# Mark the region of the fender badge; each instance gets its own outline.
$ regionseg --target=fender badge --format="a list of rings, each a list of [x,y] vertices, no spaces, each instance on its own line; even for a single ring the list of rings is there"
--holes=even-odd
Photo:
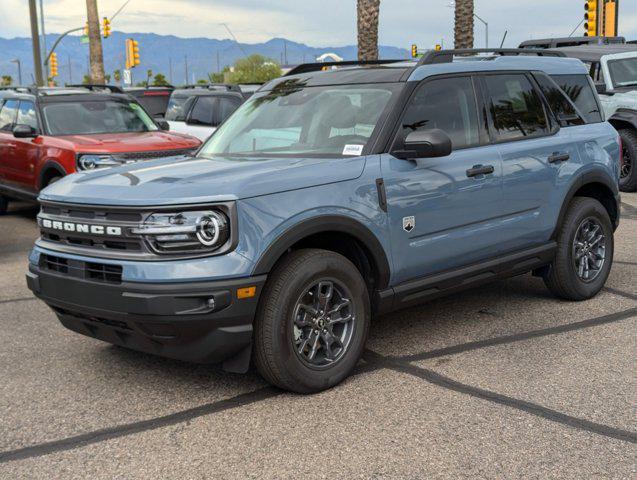
[[[403,217],[403,229],[407,232],[411,232],[415,227],[415,217],[413,216],[409,216],[407,217]]]

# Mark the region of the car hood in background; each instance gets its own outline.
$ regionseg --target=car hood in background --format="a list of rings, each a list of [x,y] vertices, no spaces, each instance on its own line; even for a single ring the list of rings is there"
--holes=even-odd
[[[196,139],[186,135],[161,131],[152,131],[154,132],[126,133],[118,133],[87,135],[70,135],[57,137],[71,143],[72,143],[76,151],[82,153],[112,153],[135,152],[158,150],[169,150],[193,148],[197,147],[201,143]]]
[[[40,195],[40,200],[70,203],[133,206],[154,205],[173,205],[235,200],[349,180],[359,177],[362,173],[365,165],[365,157],[326,159],[307,158],[241,159],[177,157],[131,164],[121,167],[74,174],[66,177],[42,191]]]

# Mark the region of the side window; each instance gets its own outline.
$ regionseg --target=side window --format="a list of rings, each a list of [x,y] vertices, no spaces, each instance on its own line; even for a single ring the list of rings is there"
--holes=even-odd
[[[212,119],[213,107],[215,99],[211,97],[205,97],[203,96],[198,98],[194,106],[189,119],[189,123],[208,126],[212,125]]]
[[[225,121],[241,104],[239,100],[237,99],[225,97],[220,97],[217,99],[218,103],[216,114],[214,120],[214,124],[219,125]]]
[[[512,74],[508,75],[490,75],[485,77],[488,93],[491,100],[490,108],[497,141],[508,141],[531,136],[535,136],[548,133],[548,124],[543,105],[537,92],[527,77],[520,74]]]
[[[454,149],[460,149],[479,145],[479,138],[478,115],[475,94],[471,77],[455,77],[430,81],[419,87],[414,97],[412,98],[402,121],[402,130],[400,134],[400,142],[404,141],[405,137],[412,131],[434,129],[441,129],[449,135]]]
[[[22,101],[21,100],[16,123],[30,126],[35,129],[38,129],[38,124],[36,111],[33,102],[26,101]]]
[[[562,127],[581,125],[586,123],[582,116],[577,112],[576,108],[567,96],[551,78],[543,74],[534,75],[552,111],[555,115]]]
[[[0,111],[0,131],[12,131],[13,128],[16,122],[17,113],[18,109],[18,100],[7,100],[2,107]]]
[[[587,75],[556,75],[552,77],[558,85],[569,97],[577,107],[584,117],[587,123],[597,123],[602,121],[602,117],[599,106],[597,102],[591,81]]]

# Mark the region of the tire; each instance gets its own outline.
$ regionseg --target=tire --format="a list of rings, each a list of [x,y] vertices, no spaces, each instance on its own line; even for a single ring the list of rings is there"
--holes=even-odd
[[[622,140],[623,148],[623,153],[624,163],[622,164],[619,185],[620,190],[626,192],[632,192],[637,190],[637,169],[635,166],[635,161],[637,161],[637,131],[633,129],[620,129],[619,133]]]
[[[370,302],[366,285],[357,268],[345,257],[330,251],[314,249],[305,249],[292,252],[275,267],[262,293],[255,323],[254,344],[254,358],[258,371],[270,383],[283,389],[304,394],[318,392],[335,386],[349,375],[361,357],[367,338],[370,321]],[[324,310],[332,310],[337,305],[347,305],[332,316],[333,321],[336,317],[344,321],[326,326],[329,317],[310,314],[308,308],[319,307],[330,291],[328,285],[331,281],[332,287],[330,300]],[[340,341],[329,342],[332,358],[328,357],[328,349],[324,346],[326,338],[336,339]],[[317,346],[312,359],[312,344]],[[353,317],[348,323],[344,323],[348,316]],[[311,306],[302,308],[301,304],[307,304]]]
[[[6,196],[0,195],[0,215],[5,215],[8,211],[9,200]]]
[[[562,299],[577,301],[589,299],[595,296],[603,287],[608,277],[612,265],[614,249],[614,233],[610,218],[605,208],[596,199],[585,197],[575,197],[570,204],[558,234],[556,257],[544,279],[546,285],[553,294]],[[590,251],[589,259],[583,259],[585,251]],[[604,236],[603,240],[594,241],[600,233]],[[586,250],[582,245],[595,244]],[[598,255],[604,255],[600,266]],[[582,241],[583,237],[590,240]],[[588,275],[588,280],[582,277]],[[596,229],[596,234],[591,233]]]
[[[46,185],[42,188],[45,188],[55,183],[63,178],[62,176],[57,175],[52,177],[46,182]]]

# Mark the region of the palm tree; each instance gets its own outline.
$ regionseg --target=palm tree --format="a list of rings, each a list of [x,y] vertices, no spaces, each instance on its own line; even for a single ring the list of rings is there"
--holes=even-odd
[[[357,0],[357,16],[358,38],[358,59],[362,61],[367,60],[378,60],[378,31],[380,7],[380,0]]]
[[[455,19],[454,42],[456,49],[473,48],[474,44],[474,0],[455,0]]]

